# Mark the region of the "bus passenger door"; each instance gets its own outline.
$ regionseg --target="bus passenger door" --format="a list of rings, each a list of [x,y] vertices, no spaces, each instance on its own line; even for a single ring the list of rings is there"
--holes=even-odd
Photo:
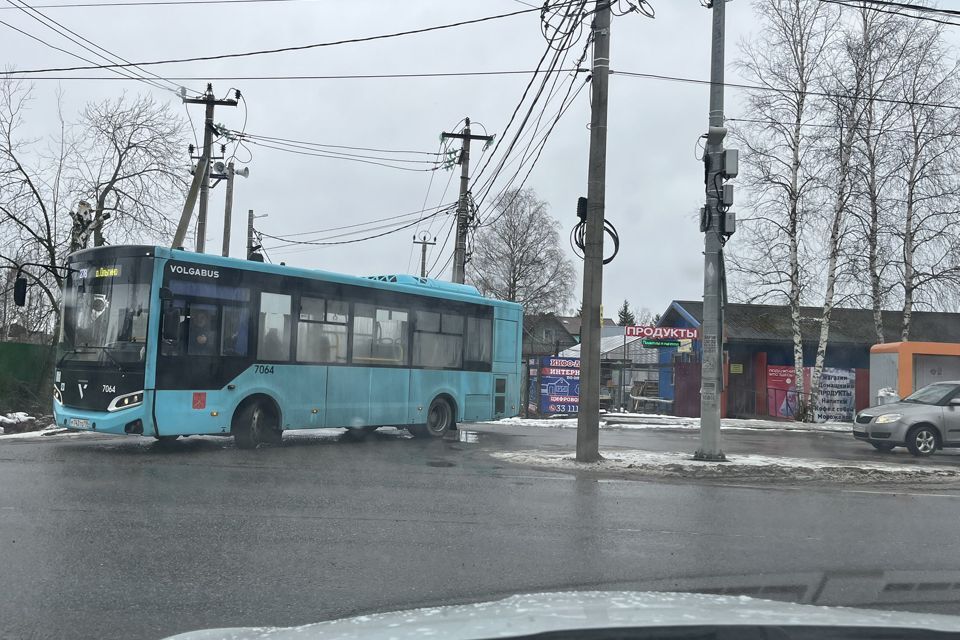
[[[409,388],[410,390],[410,373],[409,369],[385,368],[372,368],[371,372],[370,389],[370,425],[402,425],[407,423]]]
[[[371,394],[371,368],[361,367],[340,367],[329,369],[327,377],[326,408],[325,427],[356,427],[370,425],[370,408],[375,399]]]

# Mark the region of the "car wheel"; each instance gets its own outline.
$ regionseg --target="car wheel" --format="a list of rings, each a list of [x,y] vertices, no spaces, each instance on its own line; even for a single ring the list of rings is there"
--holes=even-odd
[[[282,439],[282,432],[273,411],[261,402],[253,401],[246,404],[235,415],[231,429],[237,446],[242,449],[255,449],[261,444],[279,444]]]
[[[939,448],[940,444],[940,439],[939,434],[936,429],[931,426],[925,425],[919,425],[910,429],[906,437],[906,445],[911,454],[924,457],[929,456]]]
[[[416,437],[423,438],[428,438],[432,437],[439,438],[444,436],[447,431],[454,427],[455,423],[454,412],[449,402],[442,398],[436,398],[431,403],[427,413],[427,420],[426,424],[418,425],[410,425],[407,430]]]
[[[884,452],[890,452],[894,449],[896,445],[892,443],[884,442],[871,442],[870,444],[879,451]]]

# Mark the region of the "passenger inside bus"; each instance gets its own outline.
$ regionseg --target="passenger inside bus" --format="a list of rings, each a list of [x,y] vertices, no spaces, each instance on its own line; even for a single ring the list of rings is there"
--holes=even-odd
[[[207,310],[194,308],[191,311],[189,331],[189,342],[188,353],[192,355],[215,355],[217,347],[216,332]]]

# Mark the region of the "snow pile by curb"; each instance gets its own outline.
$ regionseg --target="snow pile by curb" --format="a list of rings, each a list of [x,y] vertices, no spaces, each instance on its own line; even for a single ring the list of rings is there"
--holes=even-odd
[[[5,434],[0,433],[0,440],[7,440],[21,438],[37,438],[43,436],[50,436],[73,433],[76,435],[83,435],[90,432],[74,432],[66,428],[58,427],[55,425],[49,425],[48,427],[39,430]]]
[[[33,431],[32,425],[28,424],[33,422],[37,419],[24,412],[12,412],[5,415],[0,415],[0,434],[5,434],[8,429],[12,433],[19,433],[25,431]]]
[[[731,456],[729,461],[724,463],[707,463],[694,460],[689,453],[671,452],[654,452],[639,450],[609,450],[601,453],[603,459],[596,463],[580,463],[569,453],[547,453],[538,451],[496,452],[491,455],[506,462],[531,466],[565,470],[626,472],[667,477],[739,479],[753,478],[795,480],[822,480],[848,482],[906,481],[950,481],[960,479],[960,468],[922,464],[903,464],[868,462],[853,462],[837,460],[820,460],[747,454]]]
[[[680,429],[700,429],[700,419],[652,414],[602,414],[601,428],[625,430]],[[809,423],[756,419],[722,419],[722,430],[751,430],[801,432],[834,432],[849,433],[852,429],[852,423]],[[494,423],[503,425],[560,428],[577,428],[577,418],[526,418],[514,417],[499,420]]]

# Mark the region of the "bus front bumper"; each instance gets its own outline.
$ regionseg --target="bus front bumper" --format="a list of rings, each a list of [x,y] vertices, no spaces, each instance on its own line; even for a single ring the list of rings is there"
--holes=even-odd
[[[78,430],[123,435],[154,435],[153,423],[148,412],[146,403],[117,411],[113,412],[101,412],[65,406],[55,401],[54,406],[54,416],[57,426]]]

